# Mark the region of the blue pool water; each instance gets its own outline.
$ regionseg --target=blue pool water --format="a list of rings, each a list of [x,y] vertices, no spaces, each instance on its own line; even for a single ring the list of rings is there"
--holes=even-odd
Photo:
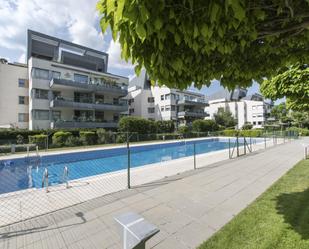
[[[8,161],[0,160],[0,193],[6,193],[29,188],[41,188],[43,172],[47,166],[49,173],[49,183],[52,185],[62,183],[63,168],[67,165],[69,172],[69,180],[77,179],[126,169],[128,161],[127,148],[117,148],[115,149],[108,149],[84,152],[79,152],[56,155],[43,156],[39,164],[36,163],[34,158],[26,160],[25,158],[16,159]],[[179,142],[139,146],[131,147],[131,167],[137,167],[149,164],[176,159],[193,155],[194,146],[192,141],[186,142]],[[221,150],[228,148],[228,141],[220,139],[208,139],[196,141],[196,154],[201,154]]]

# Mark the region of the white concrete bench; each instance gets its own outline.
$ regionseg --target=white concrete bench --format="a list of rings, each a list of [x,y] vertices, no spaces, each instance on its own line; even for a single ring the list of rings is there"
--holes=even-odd
[[[123,243],[123,249],[145,249],[145,242],[160,231],[157,227],[147,221],[140,215],[132,212],[129,212],[124,214],[114,217],[115,221],[120,225]]]

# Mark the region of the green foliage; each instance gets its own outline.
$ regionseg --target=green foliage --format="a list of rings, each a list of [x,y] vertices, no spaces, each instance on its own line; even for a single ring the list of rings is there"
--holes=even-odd
[[[104,129],[98,129],[96,133],[97,133],[98,141],[99,144],[104,144],[113,143],[114,141],[114,137],[112,132],[108,131],[107,131]]]
[[[185,125],[183,126],[178,127],[178,133],[184,135],[190,132],[190,130],[188,126]]]
[[[290,113],[290,117],[292,121],[292,125],[295,126],[302,128],[306,127],[309,128],[309,110],[306,112],[294,111]]]
[[[41,134],[37,134],[39,135],[33,135],[28,137],[29,141],[29,143],[38,145],[40,149],[41,148],[45,148],[47,139],[47,135]]]
[[[244,130],[240,130],[226,129],[221,132],[223,136],[225,136],[234,137],[238,135],[238,136],[245,137],[260,137],[262,136],[264,131],[262,130],[256,129]]]
[[[80,137],[76,137],[72,135],[71,135],[68,137],[67,138],[65,142],[65,146],[72,147],[76,146],[80,146],[82,144],[79,138]]]
[[[212,79],[221,79],[221,84],[230,88],[237,86],[250,86],[253,79],[261,82],[263,77],[270,77],[276,74],[278,69],[288,64],[292,64],[298,61],[308,62],[308,52],[309,34],[308,25],[309,1],[285,1],[281,0],[259,1],[230,0],[220,1],[191,0],[187,1],[161,0],[136,1],[128,0],[99,0],[97,8],[101,16],[100,25],[104,33],[110,25],[113,40],[118,40],[121,46],[121,55],[126,60],[131,60],[136,66],[135,70],[138,74],[143,66],[145,67],[152,80],[173,88],[184,89],[193,83],[199,88],[205,85],[209,86]]]
[[[95,132],[93,131],[80,131],[79,136],[80,136],[80,140],[83,145],[92,145],[96,144],[97,140],[97,136]]]
[[[16,143],[19,144],[23,144],[24,142],[24,137],[20,134],[19,133],[16,137]]]
[[[161,120],[163,121],[157,121],[155,122],[157,133],[170,133],[174,132],[175,128],[174,122],[172,121],[167,121]]]
[[[243,130],[249,130],[253,128],[253,125],[250,123],[245,123],[242,127]]]
[[[119,128],[118,128],[120,132],[131,132],[129,133],[135,132],[141,134],[156,133],[156,126],[154,121],[148,120],[143,118],[128,116],[126,117],[122,117],[119,122],[118,124]]]
[[[277,75],[271,78],[264,81],[261,86],[261,91],[265,97],[270,98],[274,100],[285,97],[287,98],[287,108],[295,110],[309,110],[309,69],[308,65],[295,64],[297,65],[292,66],[285,71],[281,72]]]
[[[55,132],[52,137],[52,141],[53,145],[57,147],[61,147],[65,145],[67,139],[71,136],[72,136],[72,133],[71,132],[59,131],[57,132]]]
[[[289,131],[296,132],[301,136],[309,136],[309,129],[307,129],[296,127],[291,127],[287,129]]]
[[[236,130],[232,129],[227,129],[222,131],[222,135],[225,136],[233,137],[238,135],[240,133]]]
[[[217,113],[214,116],[215,122],[219,125],[224,127],[227,128],[233,127],[237,125],[237,121],[236,120],[233,116],[231,112],[228,110],[223,109],[225,108],[219,108]]]
[[[218,126],[214,120],[194,120],[192,124],[192,130],[195,132],[211,132],[216,131],[218,130]]]

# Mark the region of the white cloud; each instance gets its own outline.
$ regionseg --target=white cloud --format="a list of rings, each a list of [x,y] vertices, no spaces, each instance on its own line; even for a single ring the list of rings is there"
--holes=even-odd
[[[127,63],[125,60],[121,59],[121,48],[119,43],[112,40],[111,41],[107,52],[109,55],[109,62],[108,60],[109,67],[113,68],[124,69],[133,69],[134,67],[131,63]]]
[[[96,29],[100,20],[95,8],[97,0],[65,0],[67,1],[59,0],[0,0],[0,43],[3,48],[18,50],[20,54],[17,57],[21,56],[26,50],[26,35],[27,29],[32,29],[50,35],[58,37],[97,49],[102,50],[104,46],[104,40],[100,30]]]

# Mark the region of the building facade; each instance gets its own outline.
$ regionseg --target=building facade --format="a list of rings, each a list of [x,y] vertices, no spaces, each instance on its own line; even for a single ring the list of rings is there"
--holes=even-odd
[[[24,78],[29,82],[26,97],[28,97],[28,110],[29,118],[28,127],[24,126],[21,128],[37,129],[60,128],[116,128],[120,117],[122,113],[127,112],[128,106],[126,100],[122,98],[127,95],[128,78],[107,73],[108,57],[106,53],[98,51],[53,37],[33,31],[28,31],[28,53],[27,60],[26,75],[17,76],[19,78]]]
[[[6,60],[2,59],[0,62],[0,112],[0,128],[28,128],[29,124],[29,97],[28,93],[29,91],[28,72],[27,65],[23,64],[12,64],[7,62]]]
[[[213,94],[207,98],[209,106],[206,107],[205,110],[209,115],[209,119],[213,119],[215,114],[217,113],[220,108],[222,108],[225,110],[229,110],[237,121],[237,128],[240,129],[246,124],[249,123],[253,125],[253,128],[263,128],[263,127],[269,116],[273,103],[265,101],[263,97],[259,94],[247,95],[247,91],[243,89],[238,88],[233,91],[229,91],[225,89],[219,91]]]
[[[129,115],[143,117],[152,120],[170,120],[175,121],[176,125],[191,125],[192,122],[197,119],[203,119],[206,117],[205,108],[206,105],[205,96],[202,94],[190,91],[182,91],[175,89],[171,89],[164,86],[161,87],[157,85],[151,86],[149,78],[145,70],[142,70],[140,76],[133,78],[129,84],[129,92],[127,97],[129,105]]]

